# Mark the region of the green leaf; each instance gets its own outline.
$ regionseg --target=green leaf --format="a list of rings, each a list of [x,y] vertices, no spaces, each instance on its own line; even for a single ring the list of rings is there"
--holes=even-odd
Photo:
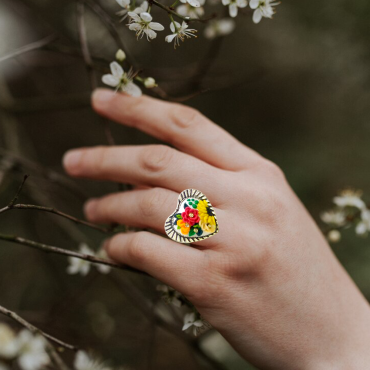
[[[176,217],[179,219],[181,219],[182,215],[181,217],[181,214],[176,214]]]
[[[189,236],[191,236],[195,235],[195,232],[192,228],[189,233]]]
[[[177,229],[181,229],[180,225],[179,227],[178,225]]]

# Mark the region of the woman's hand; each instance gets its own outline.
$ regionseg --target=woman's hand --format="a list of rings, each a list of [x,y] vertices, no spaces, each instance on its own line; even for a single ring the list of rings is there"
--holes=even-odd
[[[190,247],[148,232],[142,232],[116,235],[107,244],[107,251],[111,258],[146,272],[184,294],[207,320],[247,359],[261,368],[272,369],[364,369],[370,367],[370,311],[367,303],[336,259],[316,225],[287,183],[281,170],[275,165],[239,142],[229,134],[195,110],[181,105],[163,102],[148,97],[134,98],[107,90],[96,90],[92,100],[94,109],[99,113],[122,124],[139,129],[179,149],[161,145],[103,147],[78,149],[68,152],[63,161],[69,175],[141,185],[138,189],[88,201],[85,210],[87,218],[92,222],[107,223],[114,222],[164,232],[164,221],[174,210],[179,192],[189,188],[198,189],[206,195],[214,207],[219,223],[219,233]]]

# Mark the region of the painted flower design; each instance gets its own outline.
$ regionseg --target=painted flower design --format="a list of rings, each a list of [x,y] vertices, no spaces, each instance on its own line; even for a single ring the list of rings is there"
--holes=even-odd
[[[199,222],[200,221],[199,212],[197,209],[194,209],[190,207],[187,207],[181,215],[183,220],[188,224],[191,226],[192,226]]]
[[[190,231],[191,225],[190,225],[186,222],[183,220],[178,220],[177,223],[178,229],[180,229],[181,233],[184,235],[188,235]]]
[[[142,38],[144,34],[147,36],[147,40],[149,41],[157,37],[157,33],[154,31],[163,31],[164,27],[160,23],[152,22],[152,16],[147,12],[143,12],[138,15],[136,12],[129,12],[128,14],[131,18],[129,26],[129,29],[135,31],[138,38]]]
[[[198,203],[197,209],[199,213],[200,220],[199,224],[203,231],[208,232],[214,232],[216,229],[216,221],[211,209],[208,205],[207,201],[203,200]]]

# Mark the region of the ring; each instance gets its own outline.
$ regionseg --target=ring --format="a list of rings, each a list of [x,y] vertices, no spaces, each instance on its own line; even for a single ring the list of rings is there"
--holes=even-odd
[[[188,189],[181,192],[178,198],[177,207],[175,211],[168,217],[165,223],[165,230],[168,237],[173,240],[180,243],[192,243],[206,239],[216,234],[219,230],[217,218],[214,209],[206,196],[198,190],[194,189]]]

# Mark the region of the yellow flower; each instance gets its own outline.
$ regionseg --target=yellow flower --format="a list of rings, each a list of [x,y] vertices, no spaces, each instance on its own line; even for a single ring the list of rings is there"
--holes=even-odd
[[[201,227],[204,232],[215,232],[216,228],[215,220],[213,216],[209,223],[205,223],[202,221],[199,222],[200,227]]]
[[[199,216],[202,223],[203,221],[203,224],[209,224],[214,225],[216,224],[215,219],[215,218],[212,213],[207,201],[205,200],[200,200],[198,204],[197,209],[199,212]]]

